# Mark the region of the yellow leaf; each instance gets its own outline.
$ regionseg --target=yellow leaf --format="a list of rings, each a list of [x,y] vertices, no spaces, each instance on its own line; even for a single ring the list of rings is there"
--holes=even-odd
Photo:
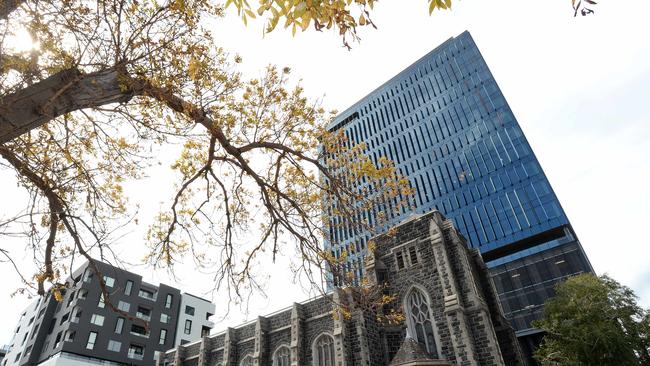
[[[307,11],[303,16],[302,18],[301,27],[304,30],[306,30],[310,23],[311,19],[311,15],[309,11]]]
[[[196,81],[198,78],[199,74],[200,62],[194,57],[192,57],[189,62],[188,67],[188,75],[191,79]]]
[[[430,0],[429,11],[430,16],[436,7],[436,0]]]

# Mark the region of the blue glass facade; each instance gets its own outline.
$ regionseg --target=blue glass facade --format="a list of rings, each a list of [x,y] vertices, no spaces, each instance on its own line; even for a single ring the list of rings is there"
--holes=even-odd
[[[402,174],[408,177],[416,191],[415,197],[417,212],[422,213],[437,209],[453,221],[472,247],[479,248],[492,270],[497,271],[508,265],[570,243],[575,244],[581,259],[577,269],[555,274],[555,281],[562,276],[591,269],[563,210],[522,131],[470,34],[466,32],[444,43],[342,113],[329,126],[330,130],[343,129],[350,140],[356,143],[366,142],[370,157],[376,162],[382,155],[392,160]],[[337,241],[325,244],[336,256],[351,244],[361,251],[350,256],[351,263],[360,263],[370,234],[352,235],[341,229],[332,235]],[[390,218],[392,223],[402,221],[410,212]],[[349,266],[359,272],[361,266]],[[509,307],[512,313],[522,309]],[[544,283],[550,278],[537,278]]]

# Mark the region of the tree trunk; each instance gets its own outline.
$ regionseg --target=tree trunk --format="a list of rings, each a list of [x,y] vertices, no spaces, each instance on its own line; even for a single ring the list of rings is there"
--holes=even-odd
[[[5,97],[0,100],[0,145],[30,130],[41,126],[51,120],[66,113],[86,108],[97,107],[113,103],[127,102],[132,96],[131,90],[120,85],[119,78],[120,74],[116,67],[85,75],[76,69],[68,69],[55,74],[40,82],[27,87]]]
[[[23,4],[24,0],[0,0],[0,19],[6,19],[12,11],[13,12],[22,2]]]

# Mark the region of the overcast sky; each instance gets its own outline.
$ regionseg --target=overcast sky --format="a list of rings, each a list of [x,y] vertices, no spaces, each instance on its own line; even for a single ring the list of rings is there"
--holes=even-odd
[[[641,0],[602,0],[592,17],[573,18],[569,0],[537,2],[516,0],[482,1],[474,0],[454,1],[454,11],[437,13],[428,17],[426,0],[382,0],[377,4],[374,19],[379,29],[361,31],[362,41],[347,52],[335,34],[312,32],[295,35],[280,29],[262,38],[262,23],[253,21],[246,27],[230,13],[215,29],[220,45],[244,58],[242,69],[246,75],[257,76],[268,63],[292,67],[292,76],[300,80],[309,97],[321,98],[328,109],[343,110],[447,39],[466,30],[470,31],[537,156],[597,273],[606,273],[635,290],[644,306],[650,307],[649,236],[646,229],[650,222],[650,116],[650,27],[646,17],[650,12],[650,2]],[[269,298],[252,297],[249,316],[234,308],[227,319],[217,325],[217,330],[284,308],[309,296],[300,286],[288,284],[287,259],[281,258],[278,264],[266,267]],[[157,210],[170,194],[172,177],[165,165],[151,172],[149,179],[129,186],[128,192],[141,207],[144,216]],[[189,262],[174,279],[145,267],[133,268],[152,283],[165,282],[196,294],[214,298],[218,305],[217,314],[225,309],[223,295],[206,293],[212,288],[209,277],[193,274]],[[0,267],[4,280],[0,284],[0,307],[7,324],[0,332],[0,344],[10,342],[14,322],[29,301],[24,296],[9,298],[19,281],[8,264]],[[0,209],[19,204],[20,192],[8,172],[0,172]],[[142,242],[142,228],[137,228],[121,239],[117,250],[134,263],[140,255],[132,250]],[[23,243],[3,240],[19,258],[28,259]]]

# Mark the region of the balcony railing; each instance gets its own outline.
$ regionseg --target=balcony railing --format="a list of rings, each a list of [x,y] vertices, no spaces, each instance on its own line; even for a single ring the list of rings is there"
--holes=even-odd
[[[140,312],[136,312],[136,317],[137,317],[146,321],[150,321],[151,320],[151,316]]]
[[[136,332],[130,331],[130,334],[138,336],[143,338],[147,338],[147,339],[149,338],[149,334],[144,334]]]
[[[128,352],[128,358],[138,360],[143,360],[144,356],[144,353],[142,352],[138,352],[130,350]]]
[[[138,295],[139,297],[153,301],[156,301],[157,297],[156,294],[152,294],[148,292],[140,290],[138,293]]]

